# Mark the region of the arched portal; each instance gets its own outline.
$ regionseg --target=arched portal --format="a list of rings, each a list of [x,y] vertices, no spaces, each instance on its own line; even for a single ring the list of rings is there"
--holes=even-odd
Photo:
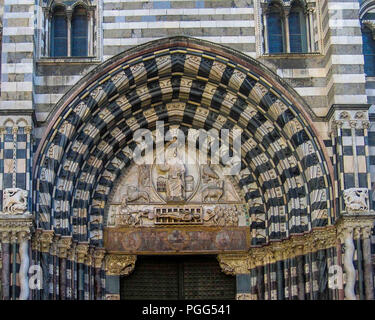
[[[155,132],[157,121],[163,121],[166,129],[180,129],[183,133],[190,129],[241,129],[241,168],[239,173],[233,177],[231,184],[240,197],[239,203],[245,207],[242,228],[248,230],[249,246],[239,251],[246,252],[252,247],[264,246],[274,241],[286,240],[293,236],[309,233],[316,229],[332,225],[335,217],[332,186],[332,171],[329,159],[309,116],[309,109],[298,95],[274,74],[256,61],[240,53],[212,43],[184,37],[175,37],[145,44],[116,56],[93,70],[68,92],[56,106],[34,159],[33,179],[34,183],[33,204],[37,227],[41,230],[53,232],[60,242],[65,239],[71,249],[71,241],[77,244],[78,255],[105,248],[104,234],[107,222],[106,214],[109,198],[133,163],[132,154],[136,146],[133,134],[139,127]],[[96,281],[105,275],[99,264],[95,270]],[[123,271],[133,263],[131,257],[127,257],[129,264],[122,262]],[[219,260],[223,268],[228,265],[223,255]],[[87,272],[79,267],[83,260],[77,266],[79,272]]]

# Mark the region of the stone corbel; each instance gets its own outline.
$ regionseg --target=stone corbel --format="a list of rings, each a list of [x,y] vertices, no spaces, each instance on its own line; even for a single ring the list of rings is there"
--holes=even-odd
[[[137,257],[136,255],[117,255],[111,254],[106,256],[105,262],[105,266],[107,274],[108,275],[128,275],[134,270],[135,264]]]
[[[244,274],[248,274],[250,269],[249,256],[248,254],[220,254],[216,257],[220,265],[222,271],[226,274],[231,275]]]

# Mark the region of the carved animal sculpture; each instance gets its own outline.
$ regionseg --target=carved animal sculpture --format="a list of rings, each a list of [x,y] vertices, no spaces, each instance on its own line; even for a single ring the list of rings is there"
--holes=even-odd
[[[133,186],[128,186],[127,190],[127,194],[125,196],[124,200],[127,202],[132,202],[143,199],[144,201],[148,202],[150,201],[148,193],[144,191],[139,191],[137,187]]]
[[[27,201],[28,191],[17,188],[9,188],[4,190],[3,204],[4,204],[3,208],[3,212],[5,213],[12,214],[21,214],[25,212],[27,208]]]
[[[347,210],[354,211],[359,211],[368,210],[368,190],[366,189],[361,188],[355,189],[356,188],[352,188],[344,191],[344,199]]]
[[[224,193],[224,181],[220,181],[220,186],[212,185],[208,185],[203,188],[201,192],[202,192],[202,196],[203,202],[208,202],[219,201],[222,197]]]

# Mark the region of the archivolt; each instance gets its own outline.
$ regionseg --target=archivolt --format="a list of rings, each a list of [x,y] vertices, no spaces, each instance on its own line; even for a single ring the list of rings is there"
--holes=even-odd
[[[177,126],[183,129],[242,128],[242,169],[237,181],[248,203],[253,245],[263,244],[274,239],[285,239],[292,234],[307,232],[312,228],[332,223],[333,210],[331,205],[332,193],[326,158],[306,114],[297,104],[300,98],[287,91],[265,67],[261,68],[256,61],[226,48],[197,40],[178,37],[160,41],[138,47],[136,54],[132,51],[121,54],[93,71],[64,97],[38,149],[34,165],[34,207],[38,226],[65,235],[72,234],[75,239],[81,241],[90,240],[92,244],[102,245],[104,207],[114,183],[124,168],[130,164],[134,147],[133,132],[139,128],[155,129],[156,121],[164,121],[167,126]]]

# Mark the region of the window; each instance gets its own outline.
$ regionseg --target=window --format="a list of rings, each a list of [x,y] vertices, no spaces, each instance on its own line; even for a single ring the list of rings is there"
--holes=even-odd
[[[375,76],[375,41],[373,37],[373,33],[371,29],[367,26],[363,26],[362,29],[363,48],[364,60],[364,70],[366,75],[369,76]]]
[[[272,6],[271,10],[267,16],[268,34],[269,53],[280,53],[285,51],[284,38],[284,29],[281,16],[281,9],[275,6]]]
[[[290,52],[295,53],[300,53],[307,52],[307,48],[306,25],[306,18],[301,7],[297,6],[293,6],[288,17],[289,25]]]
[[[314,40],[314,18],[315,4],[311,2],[308,4],[301,0],[294,0],[292,3],[279,0],[261,0],[263,15],[263,49],[265,54],[292,53],[306,53],[315,51],[315,47],[319,47],[318,43]]]
[[[47,57],[68,58],[72,57],[77,58],[81,58],[88,57],[92,58],[99,53],[97,46],[97,39],[95,38],[98,34],[94,32],[94,26],[96,26],[96,15],[95,13],[96,7],[86,0],[74,1],[53,0],[49,6],[44,8],[44,28],[41,35],[42,43],[46,44],[40,50],[40,55]]]
[[[67,56],[67,21],[65,9],[62,7],[56,7],[54,11],[52,19],[51,44],[51,56],[58,57]]]
[[[72,47],[71,56],[88,56],[88,32],[87,13],[84,7],[76,7],[73,14],[72,19],[72,24],[71,29],[72,35],[71,40],[72,38]]]

